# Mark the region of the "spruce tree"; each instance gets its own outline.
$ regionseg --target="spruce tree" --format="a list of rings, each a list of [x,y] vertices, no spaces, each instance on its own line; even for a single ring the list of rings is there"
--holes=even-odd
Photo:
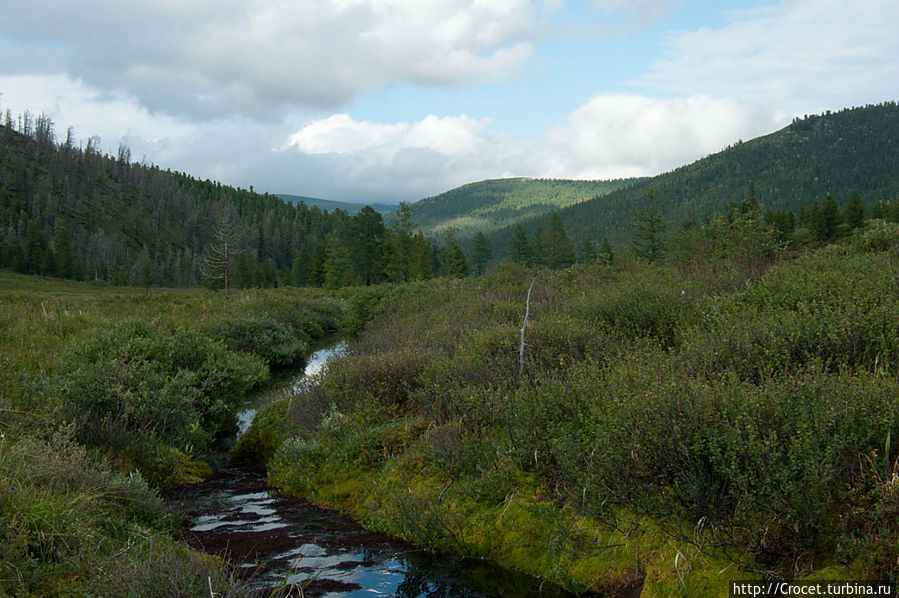
[[[651,263],[659,261],[664,256],[665,248],[664,235],[667,225],[658,204],[655,199],[654,190],[650,189],[649,196],[649,205],[645,208],[634,211],[635,220],[633,227],[632,247],[636,256]]]
[[[489,241],[486,236],[482,231],[478,231],[474,236],[472,240],[472,264],[475,275],[482,275],[485,273],[487,266],[492,259],[492,250]]]
[[[444,241],[443,255],[444,257],[443,270],[446,275],[460,278],[468,276],[468,265],[466,257],[454,234],[454,230],[450,227],[445,234]]]
[[[848,202],[844,212],[843,219],[850,229],[855,229],[860,227],[864,222],[866,215],[865,208],[860,194],[856,191],[852,191]]]
[[[516,224],[515,228],[512,235],[507,252],[507,256],[510,261],[523,264],[531,264],[532,261],[531,248],[524,230],[520,224]]]
[[[557,269],[567,267],[575,263],[576,259],[574,245],[569,238],[565,229],[559,213],[554,211],[549,215],[547,230],[544,237],[545,249],[545,263],[551,268]]]

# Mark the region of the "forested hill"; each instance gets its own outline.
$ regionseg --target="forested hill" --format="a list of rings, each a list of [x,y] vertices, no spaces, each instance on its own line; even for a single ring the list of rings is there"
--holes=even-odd
[[[328,212],[300,203],[290,203],[276,197],[131,162],[129,149],[121,146],[116,157],[100,153],[94,138],[83,148],[74,146],[70,132],[65,142],[57,143],[51,120],[43,116],[35,118],[26,113],[15,123],[9,114],[0,128],[0,267],[24,273],[134,285],[191,286],[223,277],[221,271],[210,272],[211,250],[227,248],[227,260],[230,284],[241,287],[264,287],[282,284],[327,286],[335,288],[349,284],[432,277],[434,264],[432,248],[421,235],[415,236],[407,219],[392,229],[385,228],[380,214],[369,207],[352,216],[339,208]]]
[[[369,205],[375,210],[383,214],[388,214],[397,210],[398,206],[393,204],[380,204],[376,203],[370,204],[355,203],[287,194],[277,194],[277,196],[288,202],[295,203],[301,202],[310,207],[316,206],[322,210],[331,211],[336,209],[340,209],[346,212],[350,215],[354,215],[361,211],[365,205]]]
[[[752,191],[765,210],[783,209],[798,212],[800,207],[831,195],[843,205],[853,190],[858,192],[869,210],[877,202],[894,200],[899,192],[899,106],[893,102],[796,119],[782,130],[745,142],[740,142],[720,152],[670,172],[632,184],[596,198],[559,210],[565,227],[573,239],[599,242],[605,237],[620,243],[629,238],[634,211],[648,206],[650,188],[670,227],[686,222],[701,222],[706,215],[724,213],[730,204],[747,198]],[[495,247],[505,247],[511,237],[513,226],[494,232],[492,242]],[[545,223],[545,218],[533,218],[521,223],[530,234]]]
[[[483,181],[464,185],[435,196],[418,201],[410,205],[413,221],[426,233],[433,233],[453,227],[459,237],[467,237],[478,231],[486,232],[530,218],[539,218],[554,210],[579,203],[594,197],[601,196],[640,179],[626,179],[610,181],[585,181],[542,179],[510,178]]]

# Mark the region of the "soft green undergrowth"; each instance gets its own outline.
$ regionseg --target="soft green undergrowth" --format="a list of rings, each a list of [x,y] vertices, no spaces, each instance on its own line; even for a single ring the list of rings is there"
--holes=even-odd
[[[683,233],[669,263],[653,266],[629,262],[536,273],[522,374],[519,370],[519,335],[532,271],[508,267],[479,280],[435,282],[393,306],[351,346],[350,357],[333,364],[316,388],[276,399],[255,432],[270,458],[270,481],[287,491],[351,513],[366,524],[438,551],[485,556],[581,590],[619,591],[634,586],[645,596],[728,595],[730,579],[828,577],[895,580],[899,574],[899,479],[896,465],[899,424],[899,228],[876,221],[843,243],[793,257],[746,235],[729,237],[713,227]]]
[[[218,439],[234,430],[236,412],[269,381],[270,371],[297,367],[306,359],[311,341],[332,330],[358,330],[396,288],[346,290],[339,294],[290,289],[234,292],[232,302],[215,292],[120,289],[0,273],[0,595],[145,596],[238,596],[247,593],[232,577],[223,560],[191,551],[173,536],[181,521],[159,498],[159,489],[200,480],[212,473],[205,459]]]

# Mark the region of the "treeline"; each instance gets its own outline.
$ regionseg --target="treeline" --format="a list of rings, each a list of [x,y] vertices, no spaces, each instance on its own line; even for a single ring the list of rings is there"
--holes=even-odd
[[[208,277],[210,256],[222,231],[223,214],[228,214],[230,284],[239,287],[270,287],[282,285],[340,286],[391,281],[425,279],[449,271],[444,260],[453,253],[453,241],[437,248],[413,231],[406,208],[388,229],[379,214],[369,207],[352,216],[339,209],[330,212],[247,190],[132,161],[129,148],[121,145],[115,157],[101,152],[99,138],[89,138],[86,147],[76,145],[71,127],[63,141],[58,141],[51,118],[26,113],[15,119],[8,110],[0,130],[0,267],[19,272],[121,285],[188,287],[203,284],[220,284],[217,276]]]
[[[894,101],[799,118],[790,125],[766,136],[742,142],[688,165],[560,209],[559,213],[571,237],[580,243],[584,238],[599,244],[606,236],[613,245],[628,242],[634,210],[649,208],[649,188],[655,189],[655,201],[668,223],[674,227],[690,222],[701,223],[706,215],[726,212],[731,201],[745,197],[750,184],[754,184],[756,197],[767,209],[799,211],[800,206],[831,195],[844,202],[853,189],[861,195],[869,211],[880,201],[893,201],[899,194],[899,169],[894,167],[899,159],[899,106]],[[487,234],[494,248],[506,247],[514,233],[515,222]],[[520,221],[522,228],[531,236],[545,221],[545,215]]]

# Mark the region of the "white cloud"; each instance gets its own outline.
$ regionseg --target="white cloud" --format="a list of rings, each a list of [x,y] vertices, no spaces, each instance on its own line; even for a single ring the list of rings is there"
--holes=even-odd
[[[471,119],[465,115],[441,118],[431,115],[416,123],[385,124],[354,120],[348,114],[339,114],[308,123],[290,137],[288,144],[307,154],[322,154],[329,153],[349,155],[369,154],[373,149],[380,157],[381,161],[388,162],[404,149],[410,148],[429,149],[444,156],[451,157],[475,153],[484,140],[482,133],[490,121]]]
[[[439,118],[432,115],[414,123],[379,123],[356,121],[345,113],[309,123],[292,136],[289,144],[297,160],[314,162],[319,173],[329,173],[343,194],[365,194],[364,187],[392,186],[400,200],[427,196],[466,182],[503,176],[524,176],[593,179],[603,179],[656,174],[693,161],[739,140],[769,132],[779,124],[769,111],[725,98],[703,95],[669,98],[657,98],[633,94],[604,94],[595,97],[570,114],[566,124],[552,129],[537,143],[529,143],[490,131],[490,122],[462,116]]]
[[[310,166],[310,170],[326,174],[332,185],[331,196],[362,196],[374,194],[383,199],[417,199],[472,180],[496,176],[497,169],[508,151],[502,137],[488,132],[490,121],[473,119],[465,115],[442,117],[431,115],[412,123],[378,123],[356,120],[346,114],[337,114],[325,119],[309,122],[292,135],[282,153]]]
[[[671,36],[664,56],[653,63],[649,73],[637,81],[641,84],[668,93],[685,94],[704,93],[774,106],[786,115],[894,99],[899,95],[899,35],[899,11],[894,0],[866,0],[862,2],[846,2],[842,0],[785,0],[749,11],[731,11],[729,24],[717,29],[704,28]]]
[[[0,53],[18,56],[15,70],[65,73],[103,91],[122,90],[151,110],[202,118],[241,114],[263,117],[279,116],[297,107],[332,108],[343,105],[368,89],[400,80],[423,85],[455,85],[472,80],[501,78],[514,73],[531,54],[539,34],[537,7],[528,0],[313,0],[205,0],[132,3],[107,0],[45,0],[7,0],[0,26]]]
[[[637,21],[646,25],[669,10],[671,4],[671,0],[594,0],[593,3],[596,9],[603,13],[610,14],[622,12],[630,13]]]
[[[699,94],[685,97],[657,98],[632,94],[604,94],[595,97],[569,115],[567,124],[549,131],[546,141],[547,153],[543,176],[597,179],[653,175],[693,161],[723,148],[741,138],[745,139],[769,132],[777,125],[775,118],[766,110],[745,105],[730,99]]]

